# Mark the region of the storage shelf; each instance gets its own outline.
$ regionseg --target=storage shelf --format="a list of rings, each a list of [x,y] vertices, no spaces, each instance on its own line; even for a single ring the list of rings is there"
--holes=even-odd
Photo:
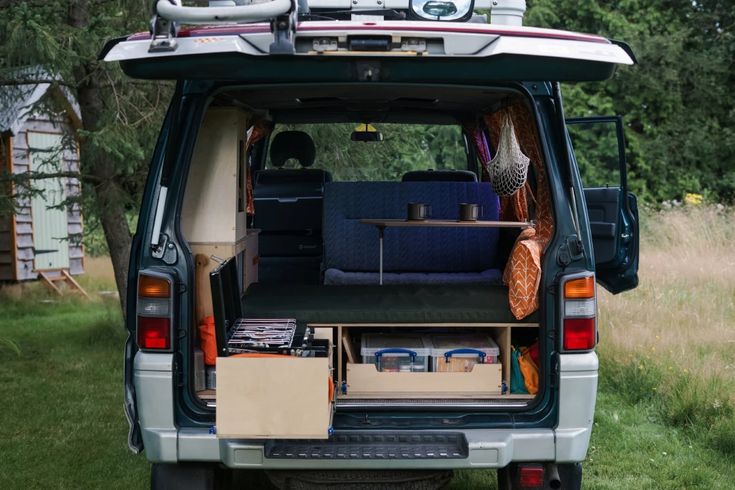
[[[343,345],[343,338],[350,328],[465,328],[488,329],[500,348],[500,363],[502,367],[502,379],[509,389],[511,382],[510,362],[511,346],[511,331],[515,328],[522,329],[539,328],[540,324],[536,322],[517,323],[497,322],[485,322],[483,323],[308,323],[310,327],[323,329],[327,328],[336,330],[337,360],[336,376],[338,389],[337,400],[346,399],[351,395],[339,393],[339,389],[346,380],[343,368],[345,353],[345,349]],[[526,401],[534,398],[534,395],[488,394],[487,399]],[[386,393],[371,395],[356,393],[362,399],[387,399]],[[355,353],[351,353],[347,361],[351,363],[359,362]],[[392,392],[388,398],[398,400],[403,396]],[[442,393],[442,398],[452,397],[452,393]],[[473,398],[478,398],[476,392]],[[415,395],[408,398],[417,398]],[[435,399],[437,394],[433,393]],[[485,398],[484,394],[481,398]]]

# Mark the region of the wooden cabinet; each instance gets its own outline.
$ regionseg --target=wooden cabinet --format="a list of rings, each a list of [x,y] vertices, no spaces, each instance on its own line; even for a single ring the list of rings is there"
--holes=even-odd
[[[221,357],[217,359],[217,385],[216,422],[218,438],[275,439],[281,438],[298,439],[328,439],[333,409],[331,397],[333,392],[329,358],[305,358],[283,356],[274,358],[253,358]]]

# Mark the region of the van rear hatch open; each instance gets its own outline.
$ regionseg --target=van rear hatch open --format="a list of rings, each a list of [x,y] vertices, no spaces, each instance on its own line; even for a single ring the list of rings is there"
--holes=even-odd
[[[137,34],[109,44],[103,53],[105,61],[118,61],[127,75],[137,78],[206,81],[210,90],[217,84],[245,87],[258,84],[353,84],[357,82],[376,82],[390,84],[504,85],[508,82],[535,81],[586,81],[607,79],[617,64],[634,64],[632,54],[623,46],[597,36],[532,28],[426,22],[307,22],[300,23],[294,37],[295,54],[289,55],[271,55],[268,49],[275,39],[268,24],[256,24],[187,28],[177,33],[175,50],[152,50],[149,34]],[[479,410],[492,407],[494,400],[465,399],[460,403],[434,397],[426,400],[418,396],[392,397],[392,406],[386,408],[385,398],[339,396],[342,410],[339,428],[358,429],[369,423],[381,427],[404,428],[407,423],[406,411],[421,407],[430,413],[415,428],[435,428],[457,423],[465,427],[518,427],[547,416],[542,411],[521,413],[528,406],[522,398],[501,400],[505,412]],[[491,329],[505,356],[502,363],[506,368],[495,384],[501,393],[503,381],[511,381],[508,369],[512,330],[535,329],[550,322],[548,317],[525,325],[503,322],[477,327]],[[328,362],[317,360],[312,379],[320,397],[318,403],[335,400],[326,386],[342,387],[342,349],[340,345],[335,378],[324,382],[331,368]],[[257,380],[264,361],[240,359],[234,378]],[[335,330],[338,347],[345,329],[341,320],[312,326]],[[292,369],[285,369],[274,379],[302,386],[289,375]],[[318,431],[320,437],[328,437],[330,418],[324,417]],[[384,373],[369,373],[362,385],[367,386]],[[190,416],[196,424],[210,419],[200,417],[201,411]],[[275,436],[267,429],[258,428],[258,437]],[[159,204],[161,211],[167,198],[162,185]],[[253,376],[240,376],[238,369],[252,369]],[[368,329],[376,326],[356,324],[347,327]],[[379,414],[369,420],[365,414],[373,409]],[[256,407],[259,413],[269,413],[268,407]],[[405,373],[388,373],[397,380]],[[313,438],[316,433],[310,430],[305,434]],[[278,398],[273,405],[284,405]],[[248,118],[234,114],[244,122]],[[189,407],[193,413],[201,407]],[[283,386],[277,382],[268,385]]]
[[[176,48],[171,51],[151,51],[151,37],[146,32],[110,42],[101,54],[105,61],[120,63],[125,73],[134,78],[153,79],[223,80],[249,82],[335,82],[366,81],[440,83],[444,82],[459,83],[533,80],[576,81],[604,80],[611,76],[617,64],[632,65],[635,58],[626,46],[598,36],[546,29],[475,24],[406,21],[344,22],[305,21],[299,24],[295,36],[295,53],[291,55],[270,55],[268,49],[274,38],[268,24],[194,27],[181,30],[176,38]]]

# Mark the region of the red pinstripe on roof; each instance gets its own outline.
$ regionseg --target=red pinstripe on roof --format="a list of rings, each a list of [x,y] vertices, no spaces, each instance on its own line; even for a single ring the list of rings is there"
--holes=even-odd
[[[318,22],[309,21],[299,23],[298,32],[333,31],[349,31],[404,32],[408,31],[455,34],[478,34],[579,41],[608,44],[608,40],[602,37],[594,35],[557,30],[525,27],[510,27],[485,24],[455,23],[420,22],[403,21],[371,22]],[[258,24],[211,26],[200,26],[183,28],[179,33],[180,38],[230,35],[260,34],[270,32],[270,24],[260,23]],[[128,41],[150,39],[150,34],[146,32],[130,35]]]

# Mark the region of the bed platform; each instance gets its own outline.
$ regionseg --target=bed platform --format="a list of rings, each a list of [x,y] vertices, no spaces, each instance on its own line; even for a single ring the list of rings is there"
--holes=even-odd
[[[339,286],[317,285],[271,285],[254,283],[248,288],[243,299],[242,311],[245,318],[279,318],[292,317],[309,324],[420,323],[483,323],[512,324],[521,323],[514,318],[509,309],[507,288],[493,285],[418,285],[352,285]],[[538,323],[538,312],[524,319],[523,323]]]

